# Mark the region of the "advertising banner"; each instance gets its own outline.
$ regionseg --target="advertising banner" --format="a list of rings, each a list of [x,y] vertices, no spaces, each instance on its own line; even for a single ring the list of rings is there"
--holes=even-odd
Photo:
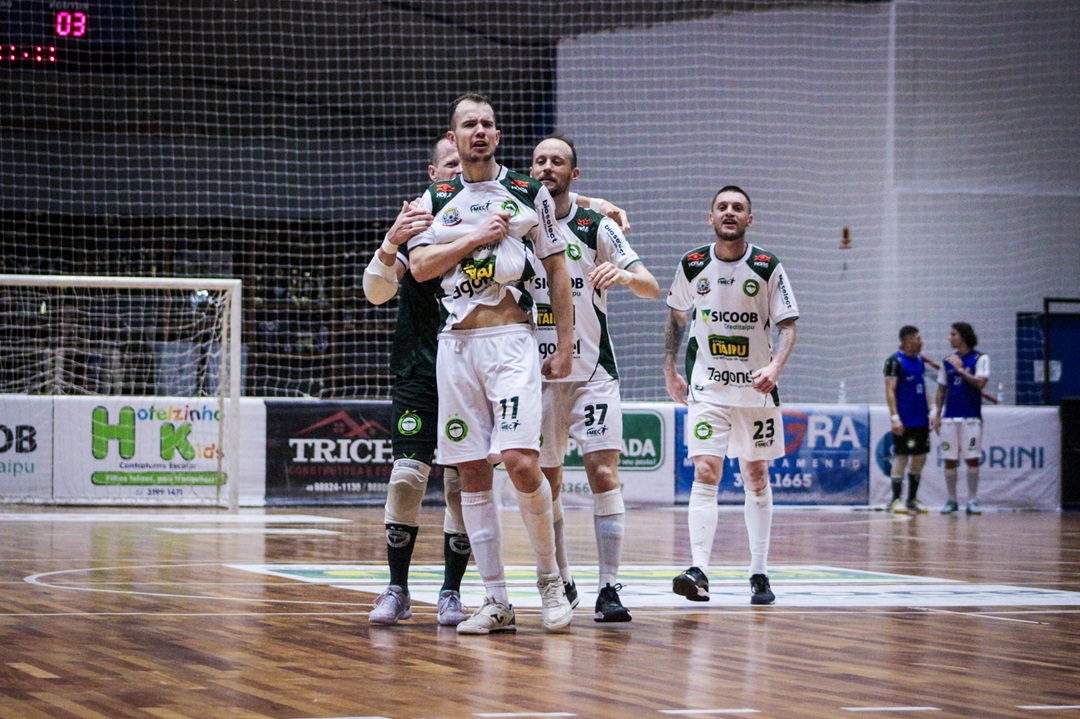
[[[0,497],[7,501],[52,499],[53,430],[52,419],[53,399],[49,397],[38,397],[22,395],[0,395]]]
[[[981,458],[979,472],[978,500],[984,509],[1059,509],[1061,505],[1061,430],[1058,407],[984,406]],[[883,506],[891,500],[891,481],[892,439],[888,411],[885,406],[872,406],[870,412],[874,451],[871,473],[870,505]],[[947,499],[938,433],[930,432],[931,448],[921,478],[918,499],[932,512],[938,512]],[[968,495],[966,467],[962,461],[958,469],[958,498],[962,511]],[[908,484],[904,484],[905,499]]]
[[[266,505],[303,504],[384,504],[393,461],[390,430],[391,402],[297,400],[266,400]],[[430,479],[427,500],[442,501],[441,474]]]
[[[623,406],[623,447],[619,470],[624,502],[634,506],[657,505],[670,506],[674,501],[674,488],[672,480],[675,464],[672,449],[674,442],[674,405],[667,403],[625,402]],[[564,466],[561,495],[564,507],[575,506],[592,506],[593,502],[580,449],[572,438],[568,445]]]
[[[225,500],[225,467],[220,458],[220,433],[221,410],[216,401],[203,398],[122,397],[66,397],[55,400],[54,435],[57,439],[54,460],[54,491],[56,499],[101,500],[150,498],[180,503]]]
[[[870,425],[867,407],[860,405],[794,405],[783,406],[785,456],[770,463],[769,471],[775,505],[866,505],[869,494]],[[687,456],[686,439],[686,408],[680,405],[676,410],[676,440],[677,468],[675,501],[683,503],[688,501],[693,478],[693,461]],[[719,491],[719,502],[723,504],[742,504],[745,500],[738,459],[726,459]]]

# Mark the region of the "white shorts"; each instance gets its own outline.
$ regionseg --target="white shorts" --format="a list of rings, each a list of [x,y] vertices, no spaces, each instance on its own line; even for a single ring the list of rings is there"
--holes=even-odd
[[[982,420],[978,418],[942,418],[939,433],[939,448],[941,458],[946,460],[975,459],[981,459],[981,446]]]
[[[563,465],[569,437],[573,437],[582,455],[601,450],[621,450],[623,421],[618,380],[610,379],[599,381],[571,382],[544,382],[542,389],[543,400],[542,439],[540,458],[540,467],[558,467]]]
[[[467,330],[448,330],[440,333],[437,360],[437,378],[439,401],[438,426],[438,455],[440,464],[450,465],[483,459],[498,463],[503,449],[531,449],[538,452],[540,445],[541,379],[538,349],[532,329],[525,323]]]
[[[780,407],[731,407],[695,401],[688,406],[685,434],[689,457],[705,455],[738,458],[752,461],[777,459],[785,455],[782,411]]]

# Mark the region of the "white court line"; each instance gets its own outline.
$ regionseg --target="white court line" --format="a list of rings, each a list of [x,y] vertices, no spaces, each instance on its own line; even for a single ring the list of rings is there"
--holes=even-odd
[[[1080,705],[1018,705],[1017,708],[1021,709],[1038,711],[1039,710],[1080,710]]]
[[[576,717],[577,715],[573,713],[563,712],[506,712],[504,713],[474,713],[475,717],[495,718],[528,717]]]
[[[157,531],[176,534],[194,535],[198,534],[205,535],[340,535],[341,532],[332,530],[307,528],[189,528],[157,527]]]
[[[1041,625],[1046,623],[1033,620],[1019,619],[999,616],[977,612],[960,612],[927,607],[920,607],[917,609],[922,609],[929,613],[933,613],[946,614],[986,619],[990,619],[1009,622]]]
[[[855,712],[910,712],[933,711],[941,711],[941,708],[926,706],[900,706],[886,707],[841,707],[842,711]]]
[[[283,515],[209,513],[171,514],[156,514],[148,512],[124,513],[0,513],[0,522],[59,522],[160,523],[279,523],[300,524],[323,523],[351,523],[348,519],[307,515]]]
[[[728,709],[697,709],[675,710],[659,710],[659,713],[673,715],[697,715],[706,714],[710,715],[717,714],[751,714],[760,713],[759,710],[748,708],[732,708]]]

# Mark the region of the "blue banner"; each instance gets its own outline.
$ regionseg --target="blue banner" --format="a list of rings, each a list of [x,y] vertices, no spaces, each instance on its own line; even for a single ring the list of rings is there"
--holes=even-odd
[[[798,505],[866,505],[869,499],[870,445],[869,407],[862,405],[790,405],[783,408],[785,455],[771,463],[769,470],[775,504]],[[693,479],[693,461],[687,455],[685,440],[686,407],[680,406],[676,408],[676,502],[687,503]],[[719,491],[719,502],[723,504],[743,504],[744,498],[738,459],[725,459],[725,468]]]

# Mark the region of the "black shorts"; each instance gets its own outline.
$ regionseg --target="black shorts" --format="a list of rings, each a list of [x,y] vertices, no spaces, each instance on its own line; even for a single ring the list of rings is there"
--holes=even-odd
[[[930,453],[929,427],[905,427],[902,436],[893,435],[894,455],[910,455],[915,456]]]
[[[392,388],[391,433],[393,456],[395,460],[403,458],[415,459],[429,465],[433,463],[437,441],[438,399],[436,380],[434,376],[396,377]]]

